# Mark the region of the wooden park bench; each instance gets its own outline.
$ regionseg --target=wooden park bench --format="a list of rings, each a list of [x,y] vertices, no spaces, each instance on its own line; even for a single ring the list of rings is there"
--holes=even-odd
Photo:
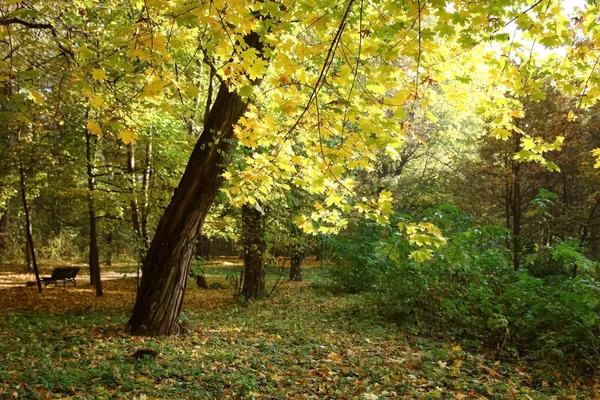
[[[51,276],[49,277],[42,278],[42,282],[44,283],[44,286],[49,286],[47,285],[52,284],[56,287],[58,283],[61,279],[63,282],[63,287],[66,287],[67,282],[70,282],[76,285],[76,281],[75,279],[80,269],[79,267],[60,267],[54,269]]]

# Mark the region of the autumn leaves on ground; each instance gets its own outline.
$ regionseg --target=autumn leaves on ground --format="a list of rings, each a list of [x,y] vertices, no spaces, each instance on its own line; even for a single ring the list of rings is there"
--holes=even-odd
[[[96,299],[93,289],[84,284],[66,288],[48,288],[40,296],[34,288],[11,288],[0,290],[0,398],[50,399],[55,398],[85,399],[100,398],[134,399],[241,398],[339,398],[375,399],[395,398],[418,399],[484,398],[493,399],[595,398],[593,377],[577,376],[543,365],[492,358],[494,353],[473,351],[452,340],[436,340],[411,334],[380,318],[372,306],[375,300],[363,295],[332,295],[326,287],[327,269],[307,268],[311,282],[296,283],[282,282],[266,301],[249,304],[235,300],[232,289],[197,289],[191,280],[186,294],[182,322],[183,330],[179,335],[165,338],[131,337],[124,330],[135,296],[135,277],[105,281],[105,297]],[[224,277],[230,270],[222,266],[223,272],[216,267],[208,275],[209,283],[219,282],[225,288],[232,282]]]

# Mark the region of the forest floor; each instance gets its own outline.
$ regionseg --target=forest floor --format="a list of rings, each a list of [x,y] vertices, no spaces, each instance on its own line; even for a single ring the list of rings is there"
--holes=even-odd
[[[382,399],[387,398],[428,399],[600,399],[600,387],[593,377],[581,378],[543,365],[492,359],[489,354],[468,351],[456,342],[417,337],[378,317],[365,295],[331,295],[321,283],[327,270],[309,268],[304,271],[309,283],[281,283],[267,300],[248,304],[235,300],[233,288],[201,290],[190,282],[186,295],[182,320],[184,331],[176,336],[165,338],[132,337],[124,330],[135,296],[136,278],[123,278],[105,281],[105,298],[96,298],[90,286],[49,288],[39,295],[34,287],[0,289],[0,399],[25,398],[97,399],[280,398]],[[207,269],[208,282],[226,288],[234,282],[237,266],[220,264]],[[151,350],[152,354],[138,358],[133,355],[140,349]],[[272,269],[268,286],[273,286],[278,272]]]

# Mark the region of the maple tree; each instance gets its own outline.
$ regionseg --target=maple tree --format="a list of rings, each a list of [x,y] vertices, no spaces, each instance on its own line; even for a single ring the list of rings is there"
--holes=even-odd
[[[249,211],[296,186],[322,199],[315,201],[314,210],[296,218],[296,224],[307,233],[334,234],[349,225],[348,215],[357,214],[387,225],[393,212],[393,194],[385,189],[367,196],[358,195],[356,171],[373,172],[383,156],[400,163],[410,137],[417,138],[412,128],[415,112],[435,123],[439,118],[431,107],[442,96],[463,112],[473,100],[466,81],[478,79],[479,113],[487,118],[491,137],[513,140],[517,159],[514,166],[526,161],[557,169],[546,153],[561,148],[564,134],[542,139],[522,126],[524,98],[539,102],[546,97],[544,81],[577,100],[564,119],[573,124],[579,111],[594,105],[600,95],[597,4],[583,4],[568,16],[561,2],[506,1],[487,3],[433,1],[379,2],[348,0],[333,5],[325,1],[232,1],[186,2],[155,0],[62,3],[16,0],[2,6],[2,45],[8,57],[2,63],[7,132],[33,138],[36,126],[62,125],[66,105],[75,107],[87,135],[103,140],[116,139],[129,149],[132,224],[143,254],[143,276],[130,324],[134,334],[166,334],[175,333],[196,238],[224,179],[230,182],[224,190],[230,202]],[[173,198],[156,227],[152,242],[136,208],[136,183],[131,146],[146,134],[147,120],[157,114],[174,116],[184,123],[190,136],[201,133]],[[426,261],[444,241],[435,225],[403,221],[400,226],[418,247],[409,257]],[[243,158],[243,168],[225,170],[236,145],[250,150]],[[93,204],[93,185],[88,185],[89,204]],[[90,223],[96,219],[90,207]]]

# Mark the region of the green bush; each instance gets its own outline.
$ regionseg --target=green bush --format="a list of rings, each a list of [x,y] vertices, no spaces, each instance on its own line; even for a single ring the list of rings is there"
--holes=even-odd
[[[382,227],[364,221],[357,224],[345,234],[331,239],[329,243],[330,253],[334,266],[331,270],[332,281],[336,289],[353,293],[381,288],[382,281],[389,267],[388,263],[382,258],[380,249],[382,242]]]
[[[447,245],[434,250],[434,258],[426,262],[417,263],[407,257],[412,248],[400,233],[362,222],[344,236],[337,238],[332,246],[336,262],[332,276],[336,288],[350,292],[377,291],[381,311],[397,322],[417,331],[434,335],[447,334],[460,338],[471,345],[488,347],[504,355],[526,355],[531,357],[557,360],[578,359],[594,367],[600,360],[600,335],[598,300],[600,290],[592,274],[596,265],[581,254],[576,242],[571,239],[555,240],[552,245],[528,255],[527,267],[515,272],[511,263],[512,255],[506,247],[508,232],[503,228],[474,226],[470,218],[459,214],[450,206],[427,211],[425,218],[443,229],[448,241]],[[580,272],[574,279],[571,273],[576,265]]]

